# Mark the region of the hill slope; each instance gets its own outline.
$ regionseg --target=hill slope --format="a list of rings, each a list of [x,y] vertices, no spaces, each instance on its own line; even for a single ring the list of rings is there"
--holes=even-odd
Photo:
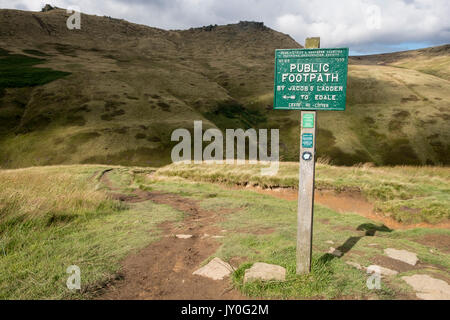
[[[170,133],[177,128],[192,128],[194,120],[203,120],[203,127],[234,128],[280,128],[281,154],[283,160],[298,160],[299,111],[272,111],[273,70],[274,48],[301,48],[299,44],[287,35],[271,30],[260,23],[246,22],[223,26],[214,26],[185,30],[167,31],[110,18],[82,14],[81,30],[68,30],[65,23],[68,16],[64,10],[57,9],[42,13],[0,9],[0,65],[8,63],[8,74],[1,70],[3,78],[26,79],[22,81],[0,82],[0,166],[7,167],[69,163],[104,163],[136,165],[160,165],[170,162]],[[399,53],[387,58],[381,55],[350,59],[347,111],[343,112],[320,112],[319,117],[318,153],[338,164],[353,164],[359,162],[373,162],[379,164],[424,164],[449,163],[450,147],[450,119],[449,47],[407,54]]]

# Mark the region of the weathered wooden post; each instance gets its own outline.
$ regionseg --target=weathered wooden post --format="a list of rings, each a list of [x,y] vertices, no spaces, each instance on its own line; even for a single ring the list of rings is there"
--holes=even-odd
[[[313,227],[315,168],[315,143],[316,137],[317,115],[317,111],[301,111],[300,138],[299,182],[298,195],[297,228],[297,245],[296,252],[297,274],[309,273],[311,268],[312,243]],[[320,38],[307,38],[305,42],[305,48],[320,48]]]
[[[274,98],[274,109],[293,110],[301,110],[300,155],[297,224],[297,274],[309,273],[311,269],[313,223],[315,169],[316,151],[316,139],[317,115],[316,110],[345,110],[348,55],[348,48],[334,48],[320,49],[320,38],[306,38],[305,49],[277,49],[275,53],[275,75]]]

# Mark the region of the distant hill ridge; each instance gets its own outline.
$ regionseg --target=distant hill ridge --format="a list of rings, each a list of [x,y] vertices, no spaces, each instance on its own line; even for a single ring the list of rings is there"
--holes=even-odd
[[[33,12],[14,10],[0,10],[0,74],[5,81],[0,81],[0,166],[7,167],[69,163],[102,163],[159,166],[170,162],[171,132],[180,127],[192,129],[194,120],[203,120],[205,128],[280,128],[282,160],[298,160],[299,111],[272,111],[274,50],[278,48],[303,48],[289,36],[266,27],[262,22],[243,21],[223,26],[213,25],[185,30],[164,30],[113,18],[81,14],[81,30],[67,30],[66,21],[69,16],[63,8],[43,12]],[[364,162],[379,164],[448,164],[450,156],[450,60],[447,46],[390,54],[350,58],[347,111],[343,112],[319,112],[318,153],[336,164],[349,165]]]

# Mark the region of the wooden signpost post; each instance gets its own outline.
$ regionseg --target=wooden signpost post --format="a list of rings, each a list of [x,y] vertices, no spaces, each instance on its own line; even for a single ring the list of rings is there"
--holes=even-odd
[[[345,110],[348,55],[348,48],[320,49],[320,38],[307,38],[305,44],[306,49],[286,49],[276,50],[275,55],[274,109],[293,110],[301,110],[300,155],[297,226],[297,274],[309,273],[311,268],[313,215],[314,203],[314,183],[316,154],[315,150],[316,142],[317,115],[316,110]]]

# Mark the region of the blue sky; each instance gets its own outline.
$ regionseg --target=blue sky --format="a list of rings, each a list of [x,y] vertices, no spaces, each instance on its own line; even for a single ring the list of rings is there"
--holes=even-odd
[[[298,42],[303,44],[306,37],[320,36],[322,47],[350,47],[350,54],[368,54],[406,50],[450,43],[450,1],[446,0],[281,0],[270,0],[111,0],[107,1],[77,0],[0,0],[0,8],[7,8],[38,11],[47,3],[63,8],[75,6],[85,13],[110,16],[165,29],[183,29],[212,24],[226,24],[239,22],[240,20],[261,21],[271,28],[290,35]]]
[[[373,54],[393,52],[411,50],[419,49],[434,46],[442,45],[450,43],[450,41],[436,42],[422,42],[407,42],[391,45],[385,44],[380,44],[380,48],[373,48],[369,47],[363,48],[356,50],[352,50],[350,47],[349,55],[358,55]]]

